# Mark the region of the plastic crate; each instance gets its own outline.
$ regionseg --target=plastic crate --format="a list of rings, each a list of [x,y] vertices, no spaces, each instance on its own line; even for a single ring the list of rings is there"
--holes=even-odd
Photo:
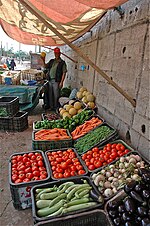
[[[117,139],[119,136],[117,130],[110,126],[108,123],[104,122],[104,123],[95,128],[85,135],[80,138],[76,140],[75,139],[74,146],[76,150],[77,150],[79,154],[82,154],[86,152],[92,148],[99,145],[105,145],[107,143]],[[105,138],[100,140],[99,141],[99,142],[89,145],[89,147],[81,153],[80,152],[76,146],[76,143],[80,142],[82,140],[86,138],[84,137],[90,136],[90,134],[94,132],[98,129],[103,127],[105,126],[112,130],[112,133]],[[85,144],[86,146],[86,143]]]
[[[6,111],[7,112],[7,116],[5,117],[11,117],[15,115],[17,112],[18,114],[19,108],[19,98],[17,97],[3,96],[1,97],[0,98],[0,109],[2,109]]]
[[[55,141],[53,140],[51,141],[47,140],[43,141],[45,140],[40,141],[42,140],[35,140],[35,135],[36,131],[33,131],[32,134],[32,146],[33,150],[40,150],[45,151],[53,149],[57,149],[66,148],[72,147],[72,138],[69,131],[67,130],[66,129],[68,136],[69,134],[70,139],[62,140]]]
[[[124,145],[126,148],[127,150],[128,148],[130,152],[136,151],[134,149],[127,144],[122,140],[118,139],[120,140],[111,141],[113,142],[107,142],[111,144],[118,143],[120,143]],[[89,170],[86,165],[85,166],[88,170],[88,171],[93,173],[99,171],[97,170],[101,170],[104,166],[101,167],[94,170]],[[106,144],[103,146],[100,145],[96,146],[100,149],[98,150],[102,150],[107,144]],[[117,161],[120,157],[116,158],[113,162],[112,160],[111,164]],[[105,164],[105,167],[110,164],[109,162],[106,166]],[[81,157],[82,159],[82,154]]]
[[[13,130],[16,131],[20,132],[23,131],[28,128],[28,113],[26,112],[19,112],[14,116],[13,121]]]
[[[47,162],[48,162],[49,169],[51,177],[53,180],[62,180],[65,178],[61,178],[57,179],[53,177],[52,167],[51,166],[50,162],[48,158],[48,152],[57,152],[61,150],[62,152],[67,150],[68,148],[62,148],[64,149],[59,149],[49,150],[45,152]],[[83,177],[84,176],[88,173],[87,167],[86,169],[85,164],[83,161],[79,156],[75,149],[73,148],[69,148],[72,149],[76,155],[75,159],[76,158],[78,158],[80,163],[81,163],[81,164],[83,168],[84,171],[85,169],[85,174],[82,174]],[[70,178],[74,178],[74,176],[69,176],[71,177],[67,177]],[[76,175],[76,177],[79,176],[81,176],[82,175]]]
[[[37,226],[100,226],[104,225],[106,226],[110,226],[112,225],[109,220],[106,213],[102,210],[97,209],[95,210],[89,211],[82,213],[78,214],[74,214],[73,216],[62,217],[58,219],[51,220],[40,222],[34,225]]]
[[[69,181],[79,184],[84,184],[83,180],[86,180],[90,186],[91,186],[93,190],[98,193],[98,191],[95,186],[91,181],[89,177],[85,176],[81,176],[83,177],[76,177],[68,179],[66,179],[59,181],[52,182],[39,185],[35,186],[31,189],[32,205],[32,209],[33,219],[34,223],[36,223],[48,220],[55,218],[56,219],[58,218],[59,220],[60,215],[52,217],[38,217],[37,214],[37,209],[35,201],[35,190],[38,188],[50,188],[54,186],[58,186],[66,182],[70,182]],[[79,213],[86,211],[95,209],[104,207],[103,206],[104,202],[102,200],[102,203],[98,203],[94,206],[90,207],[80,210],[79,210],[64,214],[63,216],[68,216],[66,215],[74,216],[74,214]]]
[[[13,120],[12,116],[11,118],[6,118],[0,117],[0,130],[3,131],[14,131]]]
[[[11,160],[13,156],[18,155],[22,155],[27,153],[31,153],[31,152],[27,152],[15,153],[14,154],[10,156],[9,163],[9,180],[10,188],[12,199],[13,205],[15,209],[20,210],[28,208],[31,208],[32,204],[31,195],[31,189],[34,185],[41,184],[44,182],[47,182],[51,180],[50,178],[50,174],[47,162],[45,156],[42,151],[38,150],[34,151],[32,151],[33,153],[36,152],[40,152],[42,155],[44,160],[44,164],[46,168],[47,172],[48,175],[46,179],[40,180],[38,180],[26,182],[16,184],[12,182],[11,177],[12,171],[12,167]]]
[[[141,155],[136,151],[132,151],[123,156],[124,157],[126,157],[130,155],[139,155],[142,159],[142,161],[144,161],[146,166],[149,166],[150,168],[150,162]],[[93,172],[92,173],[90,176],[90,177],[93,182],[92,176],[93,178],[93,175],[99,172],[104,169],[104,170],[108,170],[106,169],[110,164],[110,166],[114,164],[118,161],[120,160],[118,159],[116,160],[112,163],[109,164],[105,166],[100,169],[98,169]],[[106,201],[110,199],[115,196],[115,195],[119,193],[119,192],[122,188],[121,186],[120,188],[120,184],[118,189],[118,186],[117,187],[118,191],[117,189],[117,192],[113,194],[109,197],[108,198],[104,198]],[[128,177],[132,174],[128,173]],[[115,170],[117,169],[116,167]],[[122,185],[123,187],[123,184]]]

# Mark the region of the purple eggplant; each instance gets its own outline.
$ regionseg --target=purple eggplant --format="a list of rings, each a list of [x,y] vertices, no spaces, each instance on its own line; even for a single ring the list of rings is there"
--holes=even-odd
[[[137,209],[138,214],[142,217],[146,216],[147,214],[147,209],[145,207],[139,206]]]
[[[118,208],[118,212],[121,213],[125,212],[125,208],[124,205],[119,205]]]
[[[126,222],[127,221],[131,221],[131,216],[128,212],[124,212],[122,215],[122,219]]]
[[[119,213],[115,210],[110,210],[108,213],[110,217],[114,219],[118,214]]]
[[[131,191],[133,190],[137,183],[135,180],[132,180],[132,181],[128,183],[124,186],[124,190],[127,194]]]
[[[126,199],[125,197],[124,204],[125,208],[127,212],[132,213],[134,213],[136,208],[135,209],[135,204],[133,200],[129,197],[127,197]]]
[[[146,190],[144,190],[143,189],[142,194],[145,199],[149,199],[150,197],[150,191]]]
[[[150,226],[150,219],[146,218],[142,219],[141,223],[142,225],[143,226]]]
[[[114,219],[113,222],[115,226],[120,226],[121,224],[121,219],[118,217]]]
[[[109,201],[108,204],[108,209],[116,209],[118,206],[119,205],[118,202],[114,201]]]
[[[138,171],[139,176],[143,176],[141,175],[145,174],[149,175],[150,178],[150,169],[143,168],[139,168]]]
[[[132,198],[136,201],[140,203],[144,203],[144,201],[142,197],[136,192],[135,191],[131,191],[129,194],[131,198]]]

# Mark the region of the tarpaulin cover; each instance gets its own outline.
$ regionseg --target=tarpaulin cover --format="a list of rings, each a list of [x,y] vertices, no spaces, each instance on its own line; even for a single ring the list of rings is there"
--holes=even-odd
[[[29,0],[24,2],[32,5],[36,11],[42,13],[46,21],[54,27],[58,31],[67,39],[71,42],[77,39],[91,28],[102,16],[107,10],[118,6],[122,4],[128,0]],[[45,46],[49,46],[64,45],[65,43],[41,22],[37,17],[21,4],[21,1],[17,0],[0,0],[0,23],[7,35],[19,42],[24,44],[28,44]]]

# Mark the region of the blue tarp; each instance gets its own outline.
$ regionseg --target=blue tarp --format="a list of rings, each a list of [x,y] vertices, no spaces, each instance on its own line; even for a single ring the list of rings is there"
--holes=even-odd
[[[38,86],[28,86],[10,85],[0,85],[0,96],[14,96],[19,97],[20,110],[26,110],[32,108],[35,104],[37,105],[39,101],[39,95],[40,87]]]

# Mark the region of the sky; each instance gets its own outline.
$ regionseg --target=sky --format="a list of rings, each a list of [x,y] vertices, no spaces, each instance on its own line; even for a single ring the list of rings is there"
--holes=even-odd
[[[12,39],[8,36],[7,35],[0,26],[0,43],[2,43],[2,47],[6,49],[4,50],[9,50],[12,46],[15,52],[18,51],[19,51],[19,42],[16,41]],[[20,44],[20,49],[23,51],[27,52],[31,51],[33,52],[37,51],[34,49],[37,48],[33,45],[28,45]],[[38,52],[38,47],[37,50]]]

